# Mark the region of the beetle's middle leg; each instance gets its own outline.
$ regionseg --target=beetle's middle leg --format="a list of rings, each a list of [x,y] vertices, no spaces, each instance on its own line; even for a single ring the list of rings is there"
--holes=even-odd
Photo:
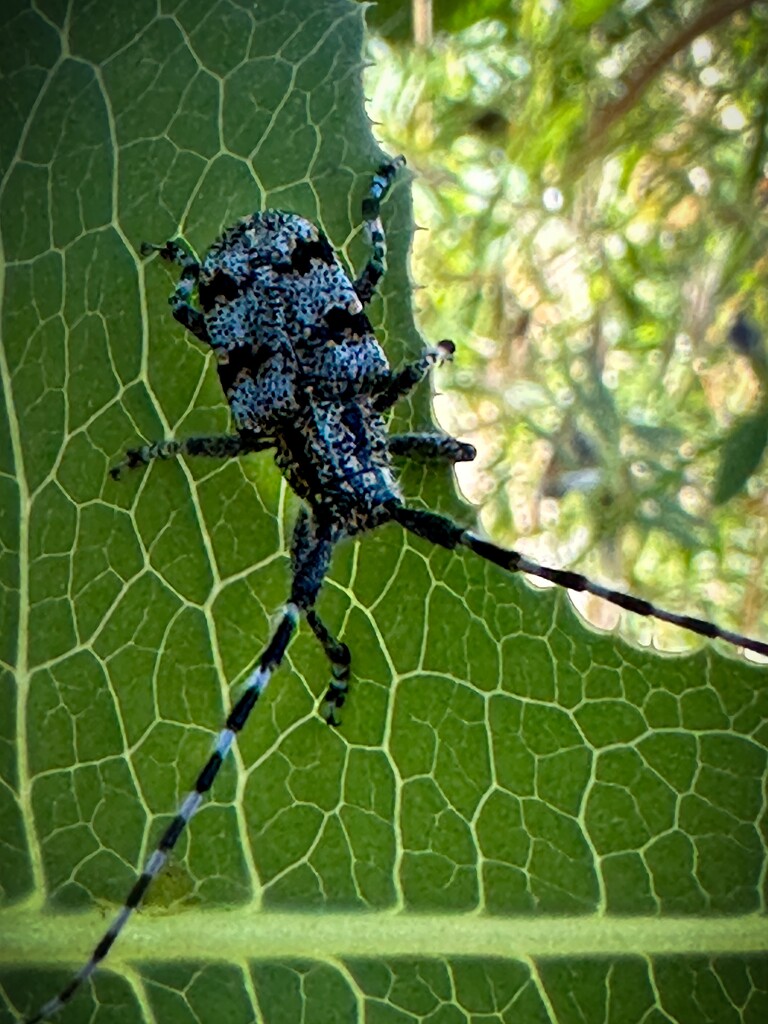
[[[274,447],[275,441],[270,437],[260,438],[243,433],[242,434],[189,437],[183,440],[166,439],[136,448],[127,450],[123,461],[110,469],[110,474],[115,480],[120,479],[125,471],[141,467],[156,459],[169,460],[181,455],[198,456],[221,459],[236,458],[240,456]]]
[[[447,339],[439,342],[432,348],[425,350],[421,357],[395,372],[391,372],[377,381],[372,390],[373,405],[377,412],[384,412],[390,408],[399,400],[408,395],[413,388],[421,382],[429,371],[435,366],[451,360],[455,351],[455,344]]]

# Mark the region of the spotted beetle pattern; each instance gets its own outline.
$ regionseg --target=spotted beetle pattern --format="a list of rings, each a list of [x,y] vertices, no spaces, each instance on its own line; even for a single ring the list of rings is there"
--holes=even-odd
[[[208,337],[217,357],[219,375],[238,430],[258,433],[268,431],[277,417],[295,414],[306,402],[307,388],[319,399],[333,399],[374,386],[390,369],[353,286],[325,236],[312,223],[299,216],[276,211],[257,213],[225,232],[211,248],[200,268],[198,291]]]
[[[374,409],[372,395],[390,381],[391,371],[354,287],[324,235],[315,225],[299,216],[278,211],[255,214],[224,233],[207,254],[200,268],[198,289],[207,335],[217,357],[219,377],[238,431],[254,439],[268,437],[274,440],[276,462],[297,494],[321,515],[349,535],[369,526],[377,508],[398,495],[390,465],[383,419]]]

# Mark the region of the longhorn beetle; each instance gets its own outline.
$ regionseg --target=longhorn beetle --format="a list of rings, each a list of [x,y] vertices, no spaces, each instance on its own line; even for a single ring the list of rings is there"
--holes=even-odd
[[[451,550],[463,546],[512,573],[526,572],[572,590],[587,591],[619,606],[768,656],[768,644],[722,629],[711,622],[662,610],[649,602],[596,584],[578,573],[543,567],[515,551],[501,548],[439,514],[407,507],[400,496],[391,465],[392,454],[455,462],[473,460],[475,448],[450,436],[416,433],[389,436],[382,416],[426,376],[431,367],[453,357],[454,343],[444,340],[395,373],[391,370],[364,310],[386,268],[386,242],[379,214],[381,202],[405,159],[399,156],[376,171],[361,212],[373,253],[358,279],[350,280],[324,234],[306,218],[275,210],[256,213],[224,231],[200,263],[177,242],[141,246],[144,257],[155,252],[181,268],[180,280],[169,300],[174,318],[215,353],[219,378],[231,410],[235,434],[159,441],[127,452],[124,460],[110,471],[116,481],[128,470],[182,454],[224,459],[273,448],[276,463],[303,504],[293,534],[291,595],[276,627],[216,740],[214,750],[128,895],[123,906],[85,964],[64,989],[26,1021],[35,1024],[60,1011],[103,960],[215,780],[225,756],[280,663],[302,615],[320,643],[330,663],[331,679],[319,710],[327,724],[336,727],[349,687],[351,657],[347,646],[334,637],[313,609],[337,541],[393,521],[420,537]],[[191,303],[196,290],[201,310]]]

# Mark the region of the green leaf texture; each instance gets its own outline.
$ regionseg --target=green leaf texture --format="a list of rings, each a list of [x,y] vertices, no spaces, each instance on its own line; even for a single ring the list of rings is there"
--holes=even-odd
[[[759,1022],[768,1019],[765,905],[767,671],[709,648],[689,658],[659,657],[585,628],[563,594],[536,590],[473,558],[433,549],[389,527],[338,549],[319,609],[353,651],[354,690],[341,731],[327,729],[315,712],[329,672],[313,637],[302,629],[206,802],[104,966],[60,1016],[61,1024],[366,1023],[370,1024]],[[353,267],[362,265],[359,203],[381,156],[369,132],[360,83],[364,7],[344,0],[142,0],[114,5],[92,0],[6,0],[3,6],[0,224],[3,243],[1,512],[2,687],[0,721],[0,1019],[4,1024],[44,1003],[85,960],[204,760],[241,680],[264,643],[288,589],[287,543],[297,507],[266,454],[228,465],[165,463],[115,484],[106,473],[125,448],[146,439],[226,430],[227,413],[211,362],[170,318],[166,299],[174,280],[158,260],[141,262],[138,244],[183,234],[200,252],[228,222],[254,209],[277,205],[317,219]],[[410,230],[405,173],[385,205],[393,269],[372,314],[394,362],[418,351],[405,267]],[[448,474],[412,467],[402,477],[408,499],[465,516]],[[398,416],[398,425],[429,423],[424,389]]]
[[[722,455],[715,487],[714,502],[719,505],[729,500],[743,489],[754,472],[758,469],[768,445],[768,408],[753,415],[739,419],[725,439],[722,449]]]

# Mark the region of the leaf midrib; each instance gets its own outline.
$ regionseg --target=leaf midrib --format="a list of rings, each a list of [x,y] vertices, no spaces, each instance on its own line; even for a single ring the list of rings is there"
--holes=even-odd
[[[228,962],[290,958],[323,959],[338,957],[389,958],[422,956],[531,958],[584,956],[723,955],[759,953],[768,949],[768,920],[758,913],[724,918],[593,915],[496,917],[477,914],[433,914],[390,912],[323,912],[311,913],[259,912],[255,903],[232,910],[193,911],[170,915],[145,912],[135,918],[110,955],[110,969],[138,961],[169,962],[183,959]],[[0,914],[0,962],[12,965],[50,963],[80,964],[106,928],[110,917],[98,912],[31,915],[27,908],[19,906]]]

